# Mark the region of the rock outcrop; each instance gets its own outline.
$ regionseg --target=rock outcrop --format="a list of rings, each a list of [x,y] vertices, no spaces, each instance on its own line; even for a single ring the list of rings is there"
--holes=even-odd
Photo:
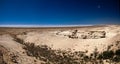
[[[104,31],[89,31],[87,32],[77,33],[78,38],[85,39],[94,39],[105,38],[106,36],[106,32]]]
[[[56,35],[61,35],[66,36],[73,39],[79,39],[77,38],[82,39],[94,39],[105,38],[106,36],[106,32],[104,31],[92,31],[80,32],[77,30],[73,30],[75,31],[64,31],[56,33]]]

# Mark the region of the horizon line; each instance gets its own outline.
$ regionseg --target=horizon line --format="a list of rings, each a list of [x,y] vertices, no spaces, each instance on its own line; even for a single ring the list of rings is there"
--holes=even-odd
[[[0,27],[69,27],[82,26],[94,26],[91,24],[80,24],[78,25],[0,25]]]
[[[3,24],[5,25],[1,24],[0,23],[0,27],[16,27],[20,28],[18,27],[22,28],[20,27],[25,28],[29,28],[34,27],[32,28],[39,27],[80,27],[85,26],[83,27],[88,26],[97,26],[110,25],[120,25],[120,24],[78,24],[74,25],[76,24],[70,25],[61,25],[63,24],[59,25],[51,25],[53,24],[49,25],[51,24],[47,25],[41,25],[35,24],[37,25],[33,24],[34,25],[30,24],[32,25],[23,24],[25,25],[21,24],[22,25],[18,24],[17,25],[13,24],[8,24],[10,25],[6,24],[7,25]]]

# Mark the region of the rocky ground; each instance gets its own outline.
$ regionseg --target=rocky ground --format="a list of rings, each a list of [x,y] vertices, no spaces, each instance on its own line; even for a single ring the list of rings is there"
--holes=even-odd
[[[92,26],[74,27],[58,27],[50,28],[52,27],[44,28],[6,28],[1,27],[0,30],[0,64],[120,64],[120,25],[100,25],[98,26]]]

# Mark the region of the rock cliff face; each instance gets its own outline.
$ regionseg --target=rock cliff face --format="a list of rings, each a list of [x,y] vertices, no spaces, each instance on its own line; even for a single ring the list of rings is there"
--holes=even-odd
[[[106,36],[106,32],[104,31],[93,31],[81,32],[77,30],[73,30],[75,31],[67,31],[57,32],[56,35],[61,35],[66,36],[73,39],[79,38],[80,39],[94,39],[105,38]]]
[[[89,32],[78,33],[79,36],[79,34],[82,35],[77,37],[84,39],[94,39],[105,38],[106,34],[106,32],[104,31],[87,31]]]

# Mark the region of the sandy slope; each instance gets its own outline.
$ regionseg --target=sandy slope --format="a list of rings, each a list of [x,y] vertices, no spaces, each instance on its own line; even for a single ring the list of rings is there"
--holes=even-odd
[[[37,64],[39,62],[38,64],[41,63],[40,62],[41,61],[38,61],[34,58],[32,57],[27,56],[27,54],[25,54],[25,50],[23,49],[21,44],[18,43],[13,40],[13,36],[12,38],[9,34],[4,34],[6,35],[1,35],[0,38],[0,45],[4,46],[8,51],[9,55],[7,56],[11,56],[12,57],[12,56],[16,58],[13,58],[14,59],[10,61],[14,62],[12,63],[7,62],[9,63],[7,64],[11,64],[15,63],[16,64],[32,64],[30,63],[35,64]],[[35,59],[36,61],[35,63],[34,61]],[[15,56],[16,56],[17,57],[15,57]]]

